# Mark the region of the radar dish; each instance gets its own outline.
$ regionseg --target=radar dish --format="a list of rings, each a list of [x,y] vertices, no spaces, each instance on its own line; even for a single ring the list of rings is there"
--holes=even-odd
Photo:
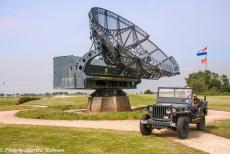
[[[168,56],[156,45],[149,39],[150,35],[140,28],[131,22],[124,18],[112,12],[102,8],[95,7],[90,10],[89,15],[91,34],[91,39],[93,42],[94,48],[97,49],[102,50],[102,57],[107,65],[111,65],[113,66],[122,68],[121,76],[124,76],[132,78],[145,79],[158,79],[162,77],[168,77],[173,76],[179,74],[179,67],[176,61],[172,56]]]

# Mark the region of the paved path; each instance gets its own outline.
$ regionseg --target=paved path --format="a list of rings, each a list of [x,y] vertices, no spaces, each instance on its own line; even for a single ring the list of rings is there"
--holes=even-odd
[[[4,111],[0,112],[0,124],[25,124],[30,125],[53,126],[74,127],[89,128],[112,129],[116,130],[129,131],[139,131],[139,120],[105,120],[101,121],[79,120],[51,120],[33,119],[29,119],[19,118],[14,115],[19,111],[13,110],[15,111]],[[194,130],[194,126],[191,126],[191,130],[188,138],[184,140],[178,139],[175,131],[169,130],[163,130],[159,131],[155,130],[153,133],[157,134],[158,136],[162,136],[167,137],[175,141],[185,145],[191,147],[202,150],[209,153],[221,154],[230,153],[230,140],[228,139],[211,134],[199,131]],[[218,111],[213,110],[209,110],[209,114],[206,119],[208,123],[209,122],[217,120],[230,119],[230,112]]]

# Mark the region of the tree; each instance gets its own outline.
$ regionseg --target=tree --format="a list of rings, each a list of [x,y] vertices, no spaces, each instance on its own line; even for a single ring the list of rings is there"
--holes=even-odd
[[[208,90],[209,73],[205,73],[200,71],[196,73],[189,74],[188,78],[185,78],[187,85],[188,86],[194,89],[192,90],[196,93],[200,93]]]
[[[222,90],[223,92],[226,91],[230,92],[230,86],[228,77],[224,74],[221,76]]]
[[[215,92],[213,93],[220,92],[230,92],[230,85],[228,77],[225,75],[220,76],[219,74],[206,70],[208,71],[201,72],[203,71],[201,71],[194,73],[189,74],[188,78],[185,78],[187,85],[188,86],[193,88],[194,92],[200,94],[198,93]]]
[[[144,91],[144,94],[153,94],[153,93],[150,89],[146,89],[148,90]]]

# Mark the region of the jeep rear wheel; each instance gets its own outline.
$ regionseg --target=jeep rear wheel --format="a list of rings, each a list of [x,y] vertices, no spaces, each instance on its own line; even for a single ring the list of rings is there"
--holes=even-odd
[[[201,120],[198,124],[197,122],[197,130],[203,131],[205,127],[205,116],[202,116]]]
[[[140,131],[142,135],[150,135],[152,131],[152,128],[146,124],[145,124],[141,122],[142,120],[146,120],[150,119],[150,116],[148,114],[144,114],[146,115],[143,115],[140,121],[140,127]]]
[[[177,121],[177,131],[179,138],[183,139],[187,138],[189,131],[189,119],[186,117],[179,117]]]

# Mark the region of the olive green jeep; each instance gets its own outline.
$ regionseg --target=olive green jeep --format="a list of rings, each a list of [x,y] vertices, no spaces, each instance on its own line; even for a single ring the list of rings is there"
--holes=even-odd
[[[150,135],[153,129],[157,129],[170,128],[177,131],[179,138],[183,139],[187,138],[189,131],[189,124],[193,123],[197,125],[197,129],[202,131],[205,127],[205,115],[207,115],[207,104],[206,97],[202,100],[193,95],[192,88],[166,87],[159,87],[157,95],[157,101],[155,105],[150,105],[146,107],[148,114],[143,115],[140,121],[140,131],[142,135]]]

